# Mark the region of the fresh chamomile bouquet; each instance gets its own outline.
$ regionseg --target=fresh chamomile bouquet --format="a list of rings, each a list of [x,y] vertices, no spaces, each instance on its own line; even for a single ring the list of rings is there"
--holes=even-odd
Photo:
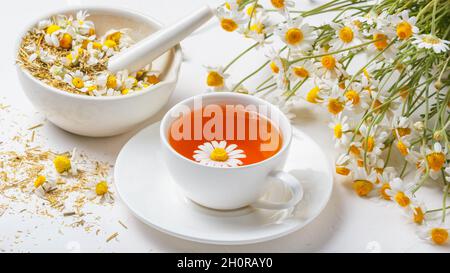
[[[297,10],[294,1],[289,0],[230,0],[217,8],[217,16],[221,27],[227,32],[235,32],[255,42],[224,67],[208,67],[206,82],[212,91],[229,91],[246,93],[266,98],[288,113],[300,99],[324,107],[331,116],[330,126],[337,149],[342,152],[335,163],[335,170],[338,175],[347,177],[357,195],[366,198],[376,198],[394,203],[406,213],[411,221],[417,225],[421,237],[439,245],[449,243],[450,226],[445,216],[450,210],[448,198],[450,185],[449,144],[450,107],[449,76],[450,3],[446,0],[384,0],[379,2],[359,0],[334,0],[310,10]],[[255,70],[232,85],[227,81],[229,68],[241,58],[254,49],[262,51],[267,58]],[[426,183],[442,190],[441,207],[427,209],[416,195]],[[305,18],[318,15],[330,12],[334,17],[329,23],[314,26],[304,22]],[[266,75],[264,71],[270,71],[270,75],[255,86],[246,85],[248,80],[258,75]]]

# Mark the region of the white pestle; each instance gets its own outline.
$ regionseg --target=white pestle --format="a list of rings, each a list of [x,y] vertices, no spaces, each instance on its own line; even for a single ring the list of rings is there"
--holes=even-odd
[[[210,19],[214,14],[213,10],[208,6],[206,4],[205,6],[196,11],[192,14],[176,23],[166,28],[164,28],[154,33],[130,47],[114,56],[108,61],[108,70],[115,73],[121,70],[136,71],[142,68],[160,56],[168,50],[173,47]]]

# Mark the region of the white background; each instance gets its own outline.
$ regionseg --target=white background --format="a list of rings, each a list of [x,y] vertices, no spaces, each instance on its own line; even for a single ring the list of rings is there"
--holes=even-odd
[[[420,240],[415,234],[416,228],[405,219],[400,210],[384,203],[364,200],[357,197],[347,185],[336,181],[330,202],[320,216],[305,228],[286,237],[264,243],[241,246],[218,246],[195,243],[175,238],[157,231],[141,223],[129,213],[126,207],[118,199],[114,207],[95,211],[102,215],[101,234],[87,233],[81,229],[61,228],[56,221],[34,217],[30,215],[5,215],[0,218],[0,249],[4,251],[37,252],[65,252],[73,250],[84,252],[98,251],[117,252],[195,252],[203,251],[228,252],[236,251],[313,252],[393,252],[439,251],[448,252],[450,248],[433,246]],[[17,126],[27,128],[45,119],[36,112],[21,90],[14,67],[15,55],[14,48],[19,34],[30,21],[49,11],[71,5],[96,4],[112,7],[124,7],[137,10],[168,24],[205,3],[216,4],[221,1],[191,0],[115,0],[79,1],[45,0],[33,1],[16,0],[3,2],[0,20],[0,103],[10,104],[12,110],[25,114]],[[182,42],[185,59],[177,88],[170,102],[170,106],[182,99],[205,90],[203,65],[220,65],[225,63],[248,45],[237,35],[223,32],[217,26],[217,21],[213,20],[201,30]],[[50,148],[58,150],[69,150],[76,147],[95,158],[107,160],[113,163],[121,148],[138,130],[113,138],[95,139],[71,135],[47,123],[38,132]],[[335,155],[330,133],[327,127],[328,117],[318,108],[301,104],[297,112],[299,118],[294,122],[320,143],[329,154],[331,161]],[[261,56],[253,55],[230,72],[235,73],[249,66],[257,67],[262,61]],[[305,10],[312,5],[305,0],[296,0],[298,6]],[[17,230],[27,231],[31,234],[16,241]],[[106,243],[105,239],[116,230],[119,234],[116,240]],[[0,130],[8,130],[8,121],[0,117]],[[117,223],[118,219],[128,226],[127,231]],[[319,23],[327,18],[322,16],[321,20],[311,23]],[[161,113],[147,125],[161,117]]]

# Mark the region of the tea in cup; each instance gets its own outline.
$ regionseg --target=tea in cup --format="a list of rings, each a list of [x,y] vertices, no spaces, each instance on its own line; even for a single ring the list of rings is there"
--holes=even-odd
[[[286,160],[292,137],[292,129],[289,119],[277,108],[264,100],[248,95],[224,92],[204,94],[187,99],[179,103],[168,111],[161,122],[160,133],[165,159],[170,173],[174,180],[181,188],[186,196],[193,201],[199,204],[210,208],[224,210],[235,209],[250,205],[260,208],[269,209],[283,209],[295,206],[301,199],[303,195],[303,190],[299,181],[292,175],[281,170]],[[288,187],[291,191],[291,197],[287,202],[276,203],[260,199],[269,186],[270,179],[274,179]]]

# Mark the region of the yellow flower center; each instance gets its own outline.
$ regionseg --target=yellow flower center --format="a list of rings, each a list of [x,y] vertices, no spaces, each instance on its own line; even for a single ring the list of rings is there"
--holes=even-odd
[[[122,33],[120,32],[115,32],[111,34],[106,37],[106,40],[111,40],[115,42],[117,44],[119,44],[120,40],[122,36]]]
[[[441,152],[432,152],[426,156],[426,159],[429,166],[433,171],[439,171],[443,166],[445,162],[445,155]]]
[[[329,112],[335,115],[339,114],[344,108],[344,105],[339,99],[335,98],[331,98],[328,100],[328,104],[327,107]]]
[[[357,195],[363,197],[363,196],[367,196],[373,189],[374,186],[373,185],[370,181],[366,180],[355,180],[353,183],[353,188]]]
[[[346,26],[339,30],[339,37],[342,41],[346,43],[350,43],[353,39],[354,35],[353,31],[350,27]]]
[[[235,31],[238,27],[238,25],[234,20],[227,18],[223,18],[220,23],[221,23],[221,27],[226,31],[231,32]]]
[[[159,77],[155,75],[149,75],[147,78],[147,82],[154,85],[155,84],[159,83],[160,81]]]
[[[413,210],[413,221],[418,224],[422,224],[425,215],[421,207],[415,207]]]
[[[124,95],[128,94],[130,90],[128,88],[124,88],[121,92],[122,95]]]
[[[426,35],[422,37],[422,41],[429,44],[436,45],[434,44],[439,44],[440,42],[441,41],[437,38],[431,35]]]
[[[403,156],[407,156],[409,154],[408,149],[408,148],[402,141],[398,141],[396,146],[399,151]]]
[[[272,5],[276,8],[279,9],[284,8],[285,6],[285,0],[271,0]]]
[[[95,29],[94,28],[90,28],[88,33],[89,35],[90,36],[95,35]]]
[[[446,229],[442,228],[432,228],[430,234],[431,234],[431,238],[433,242],[439,245],[442,245],[446,243],[448,239],[449,235],[448,231]]]
[[[270,64],[270,67],[273,73],[278,74],[280,69],[279,68],[275,62],[273,60]]]
[[[303,32],[298,28],[292,28],[288,30],[285,35],[286,42],[291,45],[296,45],[303,41],[304,37]]]
[[[53,161],[55,168],[56,169],[58,173],[62,173],[71,169],[71,164],[70,159],[65,156],[63,156],[59,155],[61,156],[56,156],[54,160]]]
[[[399,39],[404,40],[410,38],[412,35],[412,27],[408,22],[404,21],[403,21],[399,23],[396,28],[396,32]]]
[[[250,27],[250,30],[258,34],[262,34],[264,31],[265,26],[261,23],[259,22],[254,24],[253,23]]]
[[[342,176],[347,176],[350,172],[351,171],[347,168],[343,166],[336,166],[335,170],[337,174],[344,175]]]
[[[397,133],[399,137],[402,137],[410,134],[411,133],[411,129],[407,127],[405,128],[398,128],[394,129],[394,130],[394,136],[398,136],[395,133]]]
[[[294,74],[299,77],[302,78],[310,77],[309,76],[309,71],[303,67],[294,67],[293,70]]]
[[[57,25],[51,25],[47,27],[46,32],[46,33],[50,35],[56,31],[61,29],[61,27]]]
[[[410,199],[405,193],[400,191],[401,192],[396,193],[396,195],[394,197],[395,201],[402,207],[405,207],[409,205],[410,203]]]
[[[385,49],[388,45],[388,40],[386,35],[380,33],[376,33],[373,35],[374,45],[377,49],[377,50],[381,51]]]
[[[74,77],[72,80],[72,85],[73,83],[74,87],[80,89],[84,87],[84,83],[82,79],[78,77]]]
[[[64,33],[60,41],[60,47],[64,48],[65,49],[70,49],[72,46],[72,40],[73,40],[71,35],[67,33]]]
[[[311,103],[315,103],[314,104],[318,103],[319,95],[320,90],[318,86],[315,86],[308,92],[306,96],[306,100]]]
[[[391,188],[389,184],[390,183],[385,183],[381,186],[380,191],[380,195],[383,199],[387,200],[391,200],[390,196],[386,193],[386,190],[390,190]]]
[[[216,87],[220,87],[224,85],[224,80],[223,76],[218,73],[219,72],[214,71],[210,71],[207,76],[207,85],[209,86]]]
[[[106,181],[102,181],[98,183],[97,184],[95,190],[96,194],[100,196],[106,194],[108,191],[108,185]]]
[[[342,125],[339,123],[335,125],[334,128],[334,136],[338,139],[340,139],[341,138],[343,133],[342,130]]]
[[[117,43],[113,40],[107,39],[106,41],[105,39],[104,45],[109,48],[113,48],[117,46]]]
[[[354,90],[349,90],[345,92],[345,96],[350,102],[351,100],[353,105],[358,105],[360,101],[360,97],[358,93]]]
[[[101,44],[97,42],[93,42],[93,48],[96,49],[101,49],[102,47],[102,45]]]
[[[34,187],[37,188],[43,185],[46,181],[46,177],[41,175],[39,175],[34,182]]]
[[[335,67],[336,63],[336,59],[331,55],[326,55],[321,58],[321,62],[322,66],[329,70],[333,70]]]
[[[362,168],[364,165],[364,161],[362,159],[358,159],[357,162],[358,167]]]
[[[117,80],[116,76],[112,75],[108,75],[106,83],[106,86],[109,88],[113,88],[114,90],[117,86]]]
[[[372,136],[368,136],[370,137],[367,137],[367,139],[363,141],[363,148],[368,152],[372,152],[375,146],[375,141],[373,137]]]
[[[257,7],[254,5],[252,5],[248,7],[246,11],[247,15],[251,17],[251,16],[255,14],[256,12]]]
[[[356,156],[360,156],[360,152],[359,148],[354,145],[351,145],[349,148],[350,153]]]
[[[210,159],[214,161],[220,161],[222,162],[227,160],[228,159],[228,155],[225,149],[221,148],[216,148],[211,152],[210,157]]]

